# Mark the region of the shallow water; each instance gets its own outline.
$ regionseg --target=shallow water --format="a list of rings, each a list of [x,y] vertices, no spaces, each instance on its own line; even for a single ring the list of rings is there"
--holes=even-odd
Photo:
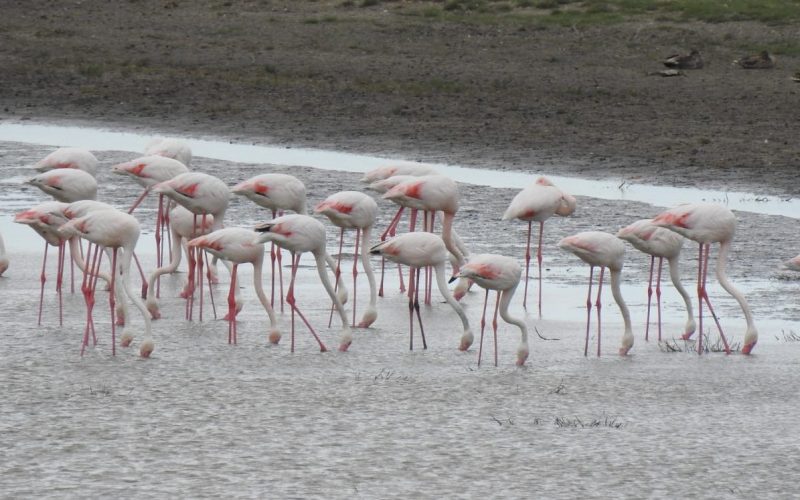
[[[162,320],[154,322],[154,358],[142,362],[131,348],[111,357],[106,293],[100,293],[95,312],[99,341],[82,359],[78,354],[85,313],[81,294],[65,295],[65,326],[58,328],[52,280],[47,283],[44,327],[35,327],[41,243],[31,230],[11,223],[12,213],[46,198],[19,183],[32,174],[28,167],[52,147],[0,142],[2,203],[0,225],[13,263],[0,283],[3,311],[0,422],[0,491],[7,497],[132,496],[330,498],[482,498],[491,497],[604,498],[679,497],[740,498],[793,496],[797,467],[791,459],[800,444],[795,432],[799,345],[783,335],[795,331],[800,283],[778,264],[798,247],[794,218],[742,212],[730,264],[731,280],[748,294],[762,335],[754,356],[698,355],[679,342],[687,352],[664,353],[655,341],[643,342],[646,258],[630,249],[623,277],[623,292],[632,311],[636,344],[629,359],[614,356],[623,328],[609,290],[604,291],[603,356],[583,358],[586,267],[554,247],[559,237],[586,229],[612,230],[659,209],[627,200],[611,202],[581,196],[576,216],[548,223],[545,235],[544,321],[522,311],[518,297],[511,308],[531,329],[531,357],[525,370],[513,366],[519,331],[501,323],[499,367],[491,366],[492,342],[487,338],[482,367],[477,367],[477,341],[468,353],[457,352],[459,320],[434,291],[434,305],[422,307],[429,349],[408,351],[407,302],[397,290],[396,270],[388,274],[388,296],[378,302],[379,319],[371,330],[357,330],[350,353],[335,353],[339,328],[325,328],[328,304],[307,259],[299,275],[298,300],[332,352],[320,353],[308,331],[298,328],[296,353],[289,353],[289,314],[279,316],[284,338],[278,347],[266,347],[264,314],[254,297],[246,265],[240,281],[245,303],[239,322],[239,346],[226,345],[226,321],[187,322],[182,319],[183,301],[176,297],[185,273],[162,280]],[[457,228],[473,251],[523,255],[525,228],[495,221],[516,190],[466,186]],[[307,167],[236,163],[200,157],[194,167],[219,174],[230,184],[264,171],[290,172],[307,182],[311,204],[335,191],[357,188],[358,173],[324,172]],[[737,304],[715,285],[710,294],[733,341],[740,342],[744,324]],[[126,179],[101,173],[101,196],[124,208],[139,192]],[[682,303],[670,285],[664,284],[665,337],[673,338],[682,329]],[[227,221],[247,228],[267,215],[235,198]],[[463,300],[477,338],[483,293],[476,289]],[[695,247],[687,245],[682,274],[691,292],[696,263]],[[103,165],[130,158],[132,154],[116,147],[97,153]],[[148,233],[138,245],[146,269],[153,268],[152,237]],[[149,199],[137,214],[146,229],[155,206]],[[218,306],[227,291],[226,272],[221,269],[222,282],[214,288]],[[381,201],[383,227],[393,211]],[[329,231],[329,248],[334,248],[334,230]],[[359,292],[359,311],[368,298]],[[132,311],[131,325],[143,324]]]

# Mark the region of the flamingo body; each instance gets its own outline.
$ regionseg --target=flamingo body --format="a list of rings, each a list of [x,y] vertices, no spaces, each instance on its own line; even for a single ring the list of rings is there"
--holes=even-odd
[[[155,138],[148,143],[144,150],[144,155],[157,155],[177,160],[187,167],[191,166],[192,152],[188,144],[184,141],[178,139],[164,138]]]
[[[90,174],[82,170],[62,168],[46,171],[37,175],[26,182],[40,189],[51,196],[58,201],[69,203],[80,200],[87,199],[95,199],[97,192],[97,183],[94,177]]]
[[[149,189],[159,183],[164,182],[189,171],[185,164],[173,158],[157,155],[150,155],[141,157],[112,166],[112,172],[116,174],[129,176],[136,182],[144,188]]]
[[[58,169],[79,169],[95,177],[97,168],[98,160],[90,151],[84,149],[67,147],[57,149],[35,164],[33,168],[39,172],[43,172]]]
[[[249,199],[261,207],[276,211],[281,210],[290,210],[300,214],[306,214],[306,188],[302,181],[293,176],[284,174],[262,174],[251,178],[238,184],[231,189],[232,193]]]
[[[370,183],[392,177],[401,175],[418,176],[436,174],[435,169],[429,166],[420,164],[397,164],[393,165],[379,167],[368,172],[362,177],[361,182]]]

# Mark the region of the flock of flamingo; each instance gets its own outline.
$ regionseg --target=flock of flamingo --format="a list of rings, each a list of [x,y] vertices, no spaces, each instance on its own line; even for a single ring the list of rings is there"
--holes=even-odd
[[[15,222],[28,225],[45,239],[38,318],[41,325],[48,247],[58,248],[56,288],[62,325],[62,288],[68,248],[71,270],[75,264],[83,273],[81,288],[86,304],[86,320],[80,352],[97,340],[93,317],[97,282],[102,281],[108,285],[111,316],[112,354],[116,348],[116,326],[125,326],[119,344],[127,348],[135,338],[129,322],[128,301],[134,304],[145,324],[139,355],[149,357],[154,349],[151,320],[160,318],[160,276],[177,271],[184,253],[188,264],[187,283],[179,295],[185,299],[185,318],[192,321],[196,304],[200,321],[203,317],[205,279],[213,306],[212,283],[218,282],[217,261],[221,260],[231,274],[227,299],[228,343],[237,343],[236,318],[243,304],[236,279],[239,264],[252,264],[255,292],[269,319],[268,341],[277,345],[282,335],[274,307],[290,307],[291,348],[294,352],[296,316],[304,323],[324,352],[327,348],[298,305],[295,287],[301,253],[312,253],[320,280],[342,325],[338,350],[346,351],[353,341],[352,328],[367,328],[378,319],[377,298],[384,295],[385,260],[398,264],[401,291],[408,295],[410,346],[413,350],[415,318],[423,344],[427,348],[420,310],[420,290],[424,304],[430,304],[434,276],[440,293],[461,320],[460,351],[468,350],[474,339],[467,316],[459,302],[473,283],[485,289],[478,360],[480,364],[490,290],[497,291],[493,325],[495,348],[494,361],[497,366],[497,316],[519,328],[521,336],[515,364],[524,365],[529,355],[526,321],[509,315],[509,305],[520,282],[524,282],[523,308],[527,303],[533,222],[538,222],[538,310],[542,310],[542,257],[544,222],[552,216],[568,216],[576,210],[576,200],[542,176],[516,195],[501,219],[528,222],[525,272],[514,257],[492,254],[471,255],[452,226],[460,204],[457,182],[424,165],[406,164],[377,168],[363,177],[369,188],[398,205],[397,213],[375,243],[371,239],[379,207],[371,195],[356,191],[334,193],[313,209],[341,230],[336,260],[326,251],[326,225],[308,214],[304,183],[286,174],[261,174],[231,187],[213,175],[190,171],[192,153],[185,141],[158,138],[147,145],[143,156],[111,167],[114,173],[127,176],[144,188],[140,196],[126,212],[97,200],[97,160],[91,152],[76,148],[59,148],[33,166],[40,173],[26,182],[55,198],[16,214]],[[595,305],[597,316],[597,356],[601,345],[601,295],[606,268],[610,276],[612,293],[625,323],[619,355],[627,355],[634,343],[629,312],[620,292],[620,275],[624,262],[625,240],[650,257],[646,335],[648,339],[654,274],[658,313],[658,337],[661,341],[661,279],[663,260],[667,260],[672,282],[685,301],[687,317],[682,338],[689,339],[703,324],[703,304],[711,311],[728,354],[731,350],[706,292],[710,246],[719,243],[716,274],[721,286],[739,302],[747,324],[741,353],[750,354],[759,337],[746,299],[727,279],[725,267],[737,220],[732,212],[719,204],[698,203],[681,205],[621,229],[616,235],[597,231],[583,232],[564,238],[557,244],[589,265],[586,332],[584,355],[588,356],[595,266],[599,269]],[[134,252],[140,233],[140,222],[131,214],[150,193],[158,195],[155,230],[157,268],[147,278]],[[272,212],[269,220],[253,228],[224,227],[224,217],[232,194],[241,196]],[[679,258],[685,237],[699,244],[697,281],[698,321],[696,325],[691,298],[679,280]],[[344,231],[355,230],[352,273],[352,319],[345,310],[348,294],[342,273]],[[369,284],[369,304],[357,322],[356,293],[359,257]],[[271,266],[271,297],[267,296],[262,283],[267,242]],[[284,295],[282,249],[290,252],[290,282]],[[382,255],[379,285],[370,263],[370,253]],[[142,279],[141,294],[133,289],[130,273],[134,262]],[[405,210],[409,216],[409,233],[396,234]],[[0,275],[9,265],[0,236]],[[800,269],[800,255],[786,265]],[[452,292],[448,285],[448,263],[451,283],[458,280]],[[441,231],[436,230],[437,214],[441,213]],[[697,350],[702,353],[702,335],[698,335]],[[408,267],[406,288],[402,266]]]

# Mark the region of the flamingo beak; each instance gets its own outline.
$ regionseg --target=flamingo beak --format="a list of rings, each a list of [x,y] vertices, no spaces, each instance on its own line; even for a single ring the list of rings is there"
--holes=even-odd
[[[746,355],[750,355],[752,350],[755,346],[757,342],[751,342],[753,343],[745,344],[742,349],[742,354]]]

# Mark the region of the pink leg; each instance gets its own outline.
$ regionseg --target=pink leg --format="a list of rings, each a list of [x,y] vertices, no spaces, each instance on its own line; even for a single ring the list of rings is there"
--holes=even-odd
[[[427,282],[425,302],[426,305],[431,305],[432,301],[432,285],[433,273],[431,268],[425,268],[429,271],[427,274],[428,282]],[[435,232],[435,227],[436,211],[431,211],[431,220],[429,228],[430,228],[430,232]]]
[[[726,354],[730,354],[730,348],[718,318],[714,311],[707,294],[706,285],[708,266],[708,261],[711,245],[707,244],[704,258],[703,271],[703,297],[714,320],[717,327],[726,350]]]
[[[648,283],[647,292],[647,304],[646,325],[645,340],[649,342],[650,310],[651,312],[651,301],[653,292],[652,285],[654,266],[655,256],[651,255],[650,260],[650,266]]]
[[[587,310],[587,320],[586,329],[585,346],[584,357],[588,356],[589,331],[590,325],[592,303],[591,300],[591,296],[593,277],[593,270],[594,266],[590,266],[589,284],[586,304]]]
[[[37,325],[41,326],[42,311],[43,307],[43,302],[44,290],[46,279],[46,264],[49,244],[45,241],[45,248],[42,266],[40,277],[40,298],[38,316],[38,321]]]
[[[231,272],[231,281],[228,299],[229,310],[228,315],[229,326],[228,331],[228,344],[237,344],[236,329],[236,309],[235,292],[238,264],[234,263]]]
[[[539,235],[537,251],[538,271],[538,302],[539,318],[543,317],[542,316],[542,263],[543,259],[542,254],[543,230],[544,222],[540,221]]]
[[[660,343],[662,336],[662,326],[661,303],[661,289],[660,285],[663,266],[663,257],[659,257],[658,274],[656,284],[657,309],[658,321],[658,340]]]
[[[84,334],[83,343],[81,349],[81,357],[84,353],[85,348],[88,344],[89,331],[94,337],[93,310],[95,302],[95,292],[100,266],[102,259],[102,247],[96,244],[94,256],[91,259],[91,267],[89,264],[89,258],[91,255],[91,246],[87,252],[86,275],[87,284],[86,287],[85,298],[87,306],[87,322]],[[96,336],[95,338],[95,346],[96,344]]]
[[[196,257],[196,262],[197,268],[196,273],[196,277],[198,281],[199,301],[199,321],[203,322],[203,275],[204,251],[198,248],[198,253]],[[206,216],[205,212],[202,216],[201,228],[206,228]]]
[[[492,326],[493,326],[494,344],[494,363],[496,368],[498,365],[498,345],[497,338],[498,322],[497,318],[498,316],[500,296],[500,292],[499,289],[496,293],[497,297]]]
[[[482,315],[481,321],[480,326],[481,324],[481,330],[479,346],[478,362],[478,366],[480,366],[482,357],[482,350],[485,328],[485,318],[487,307],[488,301],[489,289],[485,289],[485,297]]]
[[[297,269],[299,265],[300,255],[296,256],[292,253],[292,275],[289,290],[287,294],[286,302],[289,304],[292,310],[292,352],[294,352],[294,315],[295,311],[310,331],[319,344],[321,352],[326,352],[327,348],[321,340],[311,325],[296,305],[296,302],[294,294],[294,285],[296,277]]]
[[[419,293],[420,269],[416,268],[415,275],[416,285],[414,289],[414,306],[419,324],[421,337],[423,344],[423,349],[427,350],[427,345],[424,330],[423,324],[421,318],[419,302]]]
[[[284,312],[284,302],[282,274],[282,251],[280,247],[276,247],[276,254],[278,273],[279,284],[280,296],[280,308],[282,315]]]
[[[70,265],[70,278],[71,288],[70,293],[73,294],[75,293],[75,281],[74,274],[75,274],[74,270],[75,266],[74,261],[72,257],[72,255],[70,255],[71,258],[69,259]],[[79,246],[80,244],[80,239],[79,241]],[[70,252],[71,254],[71,249]]]
[[[163,195],[159,195],[159,200],[156,221],[156,228],[155,232],[157,268],[163,267],[163,248],[162,239],[164,226],[163,225],[163,209],[164,211]],[[160,275],[156,282],[156,297],[160,297]]]
[[[414,290],[415,286],[414,275],[414,268],[410,266],[409,271],[408,300],[409,299],[408,305],[409,315],[410,339],[409,337],[410,343],[409,344],[410,350],[413,350],[413,328],[414,320],[413,316],[414,310]]]
[[[380,241],[385,241],[387,237],[399,221],[405,207],[400,207],[388,226],[386,230],[382,233],[380,237]],[[382,257],[381,262],[381,277],[378,294],[380,297],[384,297],[384,286],[385,262],[385,258]],[[401,277],[402,279],[402,272]]]
[[[270,251],[271,267],[271,296],[270,303],[273,308],[275,307],[275,281],[276,273],[275,269],[276,253],[276,246],[274,242],[272,242]],[[276,211],[272,209],[272,218],[275,219],[276,217]]]
[[[146,188],[141,194],[135,201],[128,211],[128,214],[131,214],[139,205],[147,195],[149,191]]]
[[[602,307],[601,303],[601,299],[603,280],[605,267],[601,267],[598,283],[597,300],[595,305],[597,312],[598,327],[597,332],[597,356],[600,357],[601,353],[601,311]]]
[[[341,273],[341,260],[343,248],[343,240],[344,230],[343,226],[340,230],[340,237],[339,248],[337,256],[335,272],[334,291],[337,291],[340,279]],[[332,300],[332,303],[330,309],[328,328],[330,328],[332,324],[332,318],[335,308],[335,304]]]
[[[109,298],[109,304],[111,312],[112,349],[112,356],[115,356],[116,336],[116,331],[115,304],[116,300],[115,296],[116,292],[115,288],[117,271],[117,258],[118,248],[114,248],[112,251],[111,280]]]
[[[207,283],[209,292],[209,296],[212,307],[212,311],[215,321],[217,318],[215,303],[213,292],[213,282],[212,278],[211,267],[208,262],[209,258],[208,253],[204,252],[203,254],[205,258],[206,272]]]
[[[132,252],[133,258],[139,272],[142,284],[141,293],[141,297],[144,299],[147,295],[147,287],[148,289],[147,281],[140,263],[135,251]]]
[[[171,224],[170,221],[169,208],[169,204],[165,205],[164,219],[165,229],[167,237],[167,241],[169,261],[172,262],[172,251],[171,232],[170,228]]]
[[[531,257],[531,249],[530,247],[531,243],[532,221],[528,221],[528,227],[526,248],[525,259],[526,268],[525,269],[525,283],[523,299],[523,308],[527,310],[528,281],[529,279],[529,269]]]
[[[59,305],[59,327],[63,326],[63,299],[62,290],[64,266],[65,248],[65,243],[62,239],[59,244],[58,259],[58,265],[56,287]]]
[[[358,273],[357,268],[358,261],[361,230],[360,228],[356,228],[356,237],[354,255],[353,268],[352,272],[353,276],[353,320],[352,327],[356,327],[357,291],[357,277]]]
[[[702,309],[703,305],[703,296],[705,292],[703,278],[706,274],[703,272],[704,250],[704,244],[700,243],[699,247],[698,268],[698,283],[697,287],[698,297],[698,314],[699,318],[698,323],[699,328],[698,345],[698,354],[702,354],[703,321],[703,313]]]

